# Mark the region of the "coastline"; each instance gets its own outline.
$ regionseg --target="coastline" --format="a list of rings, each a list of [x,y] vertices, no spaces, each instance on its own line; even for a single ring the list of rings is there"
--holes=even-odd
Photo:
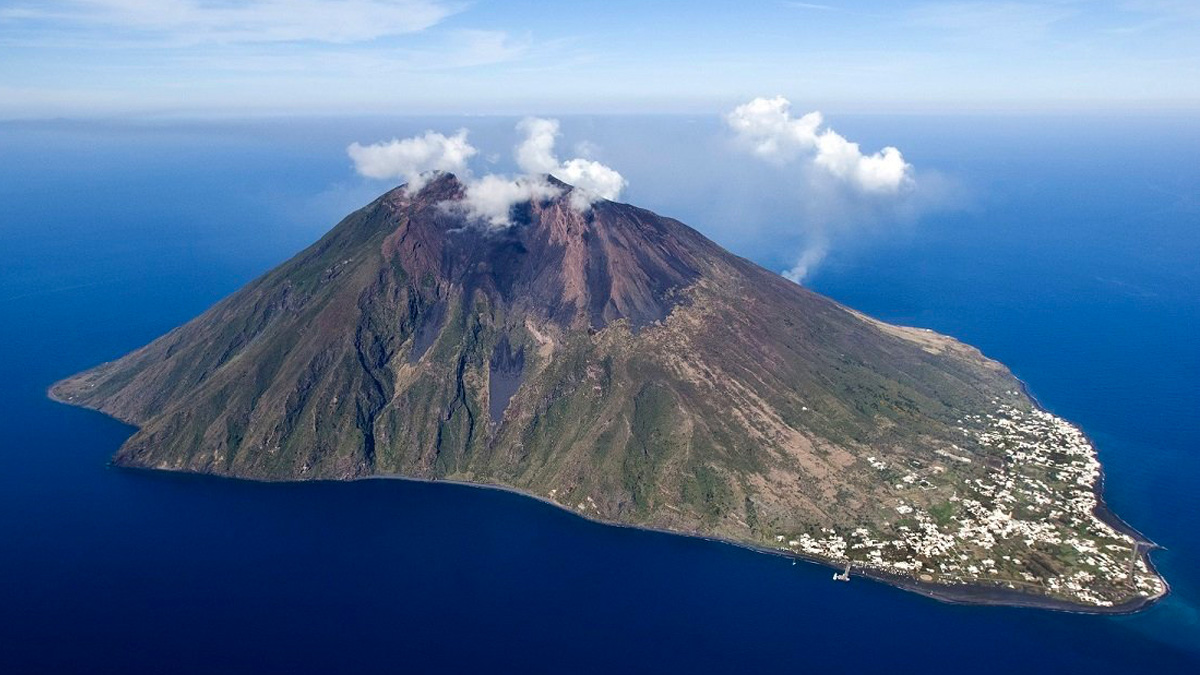
[[[1101,464],[1101,474],[1095,489],[1097,500],[1095,515],[1107,524],[1137,540],[1139,553],[1149,570],[1163,582],[1164,590],[1159,596],[1137,598],[1111,607],[1080,605],[1057,599],[1003,587],[978,584],[940,584],[865,567],[850,567],[851,575],[866,578],[948,604],[1025,608],[1094,615],[1127,615],[1146,610],[1170,594],[1170,586],[1154,565],[1149,552],[1160,547],[1116,515],[1103,499],[1104,472]],[[775,549],[748,542],[700,532],[691,532],[606,520],[583,513],[541,495],[507,485],[448,479],[422,478],[395,474],[332,478],[301,479],[291,478],[256,478],[199,471],[127,465],[109,460],[108,466],[125,471],[181,474],[255,483],[348,483],[373,480],[389,480],[431,484],[441,484],[505,492],[540,502],[582,519],[599,525],[696,538],[783,558],[801,561],[840,571],[844,564],[795,552]],[[54,391],[60,380],[46,389],[46,396],[54,402],[93,411],[137,429],[137,425],[93,407],[67,400],[55,395]],[[1029,391],[1026,384],[1014,376],[1035,406],[1050,413]]]
[[[1110,607],[1086,606],[1006,588],[965,584],[952,586],[927,582],[901,575],[851,565],[851,574],[889,585],[949,604],[1029,608],[1081,614],[1110,615],[1127,615],[1143,611],[1169,595],[1169,585],[1163,595],[1138,599]],[[689,532],[611,521],[593,517],[539,495],[505,485],[454,480],[417,478],[399,475],[376,475],[341,480],[333,479],[320,479],[312,481],[266,481],[236,478],[250,482],[283,482],[288,483],[311,482],[343,483],[374,480],[393,480],[429,484],[443,484],[504,492],[535,500],[559,509],[586,521],[605,526],[695,538],[736,547],[759,553],[805,562],[840,571],[844,564],[789,551],[775,549],[725,537],[697,532]],[[1148,549],[1143,546],[1138,549],[1154,573],[1158,574],[1147,555]],[[159,471],[155,469],[114,465],[118,468],[137,471]],[[195,472],[180,472],[198,475],[212,475]]]
[[[1152,559],[1150,553],[1163,547],[1125,521],[1110,508],[1105,498],[1105,487],[1107,476],[1104,463],[1099,461],[1100,448],[1086,431],[1077,425],[1071,423],[1084,437],[1095,452],[1100,468],[1100,474],[1093,488],[1097,503],[1093,511],[1096,517],[1119,532],[1133,538],[1137,543],[1139,556],[1149,570],[1162,582],[1164,589],[1160,595],[1151,598],[1147,598],[1136,607],[1128,611],[1116,611],[1112,614],[1131,614],[1147,608],[1167,597],[1172,591],[1167,579],[1159,572]],[[1009,371],[1018,383],[1023,394],[1039,409],[1052,415],[1059,416],[1048,408],[1032,391],[1028,384]]]

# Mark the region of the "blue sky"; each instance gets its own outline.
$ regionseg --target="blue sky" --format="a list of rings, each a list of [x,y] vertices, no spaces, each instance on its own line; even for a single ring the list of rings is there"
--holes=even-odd
[[[508,113],[703,112],[726,109],[751,97],[783,94],[801,106],[837,111],[949,111],[1200,110],[1200,3],[1195,0],[1031,0],[1020,2],[741,1],[643,2],[577,0],[551,3],[515,0],[0,0],[0,118],[145,114]]]

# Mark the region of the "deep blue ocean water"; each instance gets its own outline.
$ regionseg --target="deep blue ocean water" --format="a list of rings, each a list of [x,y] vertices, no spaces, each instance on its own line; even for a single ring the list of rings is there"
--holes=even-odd
[[[1153,556],[1175,593],[1145,613],[1122,617],[1082,616],[1034,610],[946,605],[868,581],[831,584],[828,570],[711,542],[599,525],[516,495],[456,486],[374,481],[345,484],[264,484],[107,468],[106,460],[132,430],[101,415],[52,403],[43,396],[50,382],[148,342],[287,257],[387,186],[355,179],[343,152],[346,143],[467,125],[487,152],[507,152],[512,119],[0,123],[0,672],[416,672],[434,668],[545,672],[736,672],[768,668],[791,672],[1200,672],[1200,168],[1200,122],[1181,117],[834,117],[838,130],[870,147],[895,143],[918,169],[950,186],[942,203],[905,222],[844,229],[811,286],[885,320],[927,327],[959,337],[1009,365],[1049,409],[1080,424],[1097,442],[1107,474],[1107,499],[1116,512],[1166,548]],[[667,117],[564,119],[567,136],[590,141],[631,180],[627,200],[682,219],[733,250],[776,269],[788,267],[803,239],[794,206],[795,177],[731,154],[714,120]]]

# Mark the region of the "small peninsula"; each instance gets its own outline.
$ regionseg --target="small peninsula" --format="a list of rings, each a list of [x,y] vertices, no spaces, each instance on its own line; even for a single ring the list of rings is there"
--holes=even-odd
[[[343,220],[321,240],[188,323],[120,359],[57,382],[49,393],[58,401],[97,410],[139,427],[112,460],[116,465],[274,481],[400,477],[498,486],[535,496],[598,521],[719,539],[827,564],[944,600],[1097,612],[1133,612],[1166,595],[1167,585],[1149,562],[1152,544],[1105,508],[1097,450],[1079,428],[1041,408],[1006,368],[952,337],[876,321],[731,254],[686,225],[624,203],[572,199],[575,188],[545,175],[543,195],[516,207],[504,228],[475,221],[460,207],[464,186],[451,174],[437,174],[417,191],[401,185]]]

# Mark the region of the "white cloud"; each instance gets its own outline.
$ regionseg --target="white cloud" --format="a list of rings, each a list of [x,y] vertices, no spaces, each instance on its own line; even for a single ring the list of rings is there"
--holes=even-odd
[[[734,109],[726,118],[726,122],[742,140],[748,144],[756,156],[782,164],[803,156],[809,157],[814,165],[852,186],[867,192],[895,193],[911,182],[911,165],[907,164],[899,150],[891,146],[871,155],[864,155],[857,143],[851,142],[829,128],[821,129],[824,119],[818,110],[799,117],[792,117],[790,101],[781,96],[773,98],[757,98]]]
[[[563,162],[553,153],[560,127],[558,120],[529,117],[518,123],[518,130],[525,134],[525,138],[516,148],[515,155],[518,167],[528,175],[550,174],[576,188],[571,195],[571,205],[580,210],[585,210],[598,199],[612,200],[619,197],[627,182],[619,172],[599,162],[583,158],[574,158]]]
[[[528,117],[518,123],[517,129],[525,135],[524,140],[515,148],[515,157],[518,167],[528,174],[551,173],[558,167],[558,161],[553,152],[556,139],[559,133],[559,124],[558,120]]]
[[[518,122],[517,130],[525,136],[514,150],[514,159],[522,174],[516,178],[488,175],[476,180],[468,181],[462,205],[470,217],[482,219],[492,227],[503,227],[509,225],[509,215],[513,206],[529,200],[548,199],[558,196],[562,192],[545,180],[544,175],[551,175],[572,186],[569,204],[578,211],[586,211],[598,199],[616,199],[627,183],[616,170],[596,161],[582,158],[574,158],[563,162],[555,155],[554,147],[560,134],[560,125],[557,120],[531,117]]]
[[[738,107],[726,116],[726,122],[742,139],[749,143],[753,153],[762,158],[779,162],[791,160],[799,154],[810,152],[816,147],[817,130],[824,121],[820,112],[811,112],[799,118],[792,118],[790,111],[790,102],[781,96],[770,99],[760,97]]]
[[[825,126],[822,113],[814,111],[798,117],[793,116],[790,103],[785,97],[755,99],[736,108],[726,116],[726,122],[741,143],[756,156],[788,170],[795,170],[803,191],[795,213],[804,224],[806,245],[791,268],[782,273],[797,283],[804,281],[824,260],[835,243],[864,238],[874,227],[910,220],[915,212],[926,205],[932,194],[919,194],[912,166],[906,162],[898,149],[889,146],[873,154],[864,154],[860,146]]]
[[[143,37],[185,44],[218,43],[261,43],[309,41],[345,44],[422,31],[437,24],[458,10],[456,6],[436,0],[248,0],[220,2],[205,2],[201,0],[49,0],[35,3],[16,4],[0,11],[0,21],[54,21],[66,28],[100,28],[134,33]]]
[[[595,160],[576,158],[561,162],[554,153],[554,146],[559,134],[559,122],[553,119],[525,118],[516,127],[524,136],[514,151],[514,158],[522,174],[514,178],[495,174],[487,174],[477,178],[471,172],[468,163],[479,151],[467,141],[468,129],[461,129],[451,137],[429,130],[422,135],[364,146],[356,142],[346,148],[358,173],[369,178],[406,180],[410,193],[420,190],[430,178],[432,170],[455,173],[464,186],[462,201],[447,206],[458,210],[469,218],[480,220],[493,228],[509,226],[512,207],[523,202],[551,199],[563,192],[544,177],[551,174],[572,186],[569,204],[578,211],[586,211],[598,199],[615,199],[626,185],[625,179],[615,170]],[[493,164],[496,158],[485,157]]]
[[[510,226],[510,214],[513,206],[531,200],[542,200],[557,197],[560,193],[559,189],[551,185],[539,176],[523,176],[513,179],[493,174],[489,174],[475,180],[468,180],[461,205],[469,217],[482,220],[495,229]]]
[[[380,179],[403,179],[408,183],[409,191],[414,193],[423,187],[430,171],[444,171],[454,173],[464,173],[467,169],[467,161],[478,152],[467,140],[468,130],[461,129],[452,136],[448,137],[440,133],[429,131],[422,135],[364,146],[356,142],[347,147],[347,152],[353,161],[357,172],[366,177]]]
[[[896,192],[909,181],[911,166],[905,162],[899,150],[890,146],[872,155],[863,155],[857,143],[850,142],[829,129],[817,137],[817,153],[813,162],[838,178],[845,180],[867,191],[876,192]]]
[[[555,173],[563,181],[576,187],[571,196],[573,205],[580,210],[584,210],[598,199],[616,200],[628,182],[619,172],[599,162],[580,158],[576,158],[563,163]]]

